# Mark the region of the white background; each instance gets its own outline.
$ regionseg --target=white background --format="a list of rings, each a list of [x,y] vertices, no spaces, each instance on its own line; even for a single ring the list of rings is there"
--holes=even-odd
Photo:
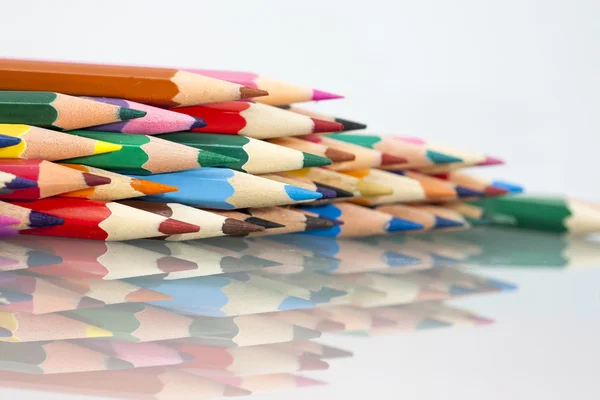
[[[1,1],[0,56],[248,70],[347,95],[346,99],[317,104],[313,108],[369,123],[371,132],[411,134],[478,150],[505,158],[508,165],[480,172],[524,183],[530,191],[565,193],[590,200],[600,200],[600,175],[597,166],[600,96],[599,66],[600,3],[592,0],[537,0],[303,1],[89,1]],[[598,382],[599,324],[598,271],[541,273],[488,270],[490,274],[510,279],[521,285],[520,293],[462,302],[499,321],[494,326],[473,330],[457,329],[366,340],[333,338],[334,342],[357,350],[355,358],[334,364],[329,372],[317,375],[332,383],[325,388],[264,396],[268,398],[356,398],[375,397],[379,399],[597,399],[600,395]],[[71,398],[75,396],[44,395],[40,398]]]

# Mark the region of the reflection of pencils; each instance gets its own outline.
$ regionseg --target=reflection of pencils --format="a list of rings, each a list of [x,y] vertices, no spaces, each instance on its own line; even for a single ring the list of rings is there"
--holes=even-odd
[[[324,382],[301,376],[288,373],[281,373],[277,374],[273,374],[244,376],[240,377],[236,376],[211,376],[210,378],[221,383],[230,385],[251,391],[253,393],[257,393],[278,390],[288,390],[292,389],[316,386],[325,385]]]
[[[237,100],[241,98],[262,96],[268,94],[265,91],[242,86],[176,69],[78,63],[11,59],[0,59],[0,90],[20,90],[29,91],[36,90],[53,91],[73,95],[117,97],[167,107],[173,107],[231,100]]]
[[[101,124],[116,123],[145,116],[147,112],[131,108],[127,105],[114,105],[52,92],[18,91],[0,91],[0,123],[7,124],[26,124],[50,129],[65,130],[81,129]]]
[[[285,136],[307,135],[312,133],[338,131],[342,129],[342,125],[334,122],[322,121],[297,114],[267,105],[247,102],[224,102],[200,106],[176,108],[171,110],[205,120],[208,125],[206,128],[195,128],[194,132],[200,132],[226,134],[237,134],[258,139],[266,139]]]
[[[237,160],[235,159],[207,151],[200,150],[151,136],[104,132],[80,131],[71,131],[70,134],[87,138],[101,138],[106,141],[122,146],[121,150],[106,154],[74,158],[64,161],[70,164],[81,164],[123,173],[142,175],[163,173],[210,166],[225,166]]]
[[[63,225],[40,229],[32,229],[22,232],[29,235],[52,236],[114,241],[150,237],[164,236],[181,233],[196,232],[200,229],[198,226],[143,211],[117,203],[81,199],[49,198],[27,202],[21,202],[16,205],[57,216],[65,220]]]
[[[162,135],[161,138],[191,147],[224,155],[239,161],[228,163],[227,167],[240,171],[255,174],[262,174],[281,171],[294,170],[303,168],[330,165],[332,160],[316,155],[306,153],[271,143],[247,137],[234,135],[202,134],[186,132]]]
[[[30,249],[24,246],[20,246],[10,242],[6,240],[0,242],[0,253],[5,257],[4,264],[0,266],[1,272],[32,268],[38,266],[53,265],[62,263],[62,258],[51,253],[43,251],[38,251]]]

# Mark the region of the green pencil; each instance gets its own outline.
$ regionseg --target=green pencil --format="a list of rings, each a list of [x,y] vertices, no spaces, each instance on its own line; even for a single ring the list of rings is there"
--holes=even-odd
[[[211,151],[240,160],[227,166],[232,169],[253,174],[262,174],[329,165],[333,162],[328,158],[306,153],[260,140],[242,136],[231,135],[183,132],[160,135],[164,139],[206,151]]]
[[[105,154],[74,158],[63,161],[64,163],[81,164],[126,174],[143,175],[148,175],[172,172],[211,166],[225,166],[239,161],[235,158],[211,152],[197,149],[151,136],[107,132],[77,131],[71,131],[70,134],[88,138],[100,138],[104,141],[122,145],[122,149],[111,153],[109,157],[97,157]]]

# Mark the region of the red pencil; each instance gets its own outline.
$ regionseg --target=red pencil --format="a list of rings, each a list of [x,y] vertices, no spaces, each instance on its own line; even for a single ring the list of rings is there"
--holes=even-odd
[[[204,119],[208,123],[206,127],[193,129],[194,132],[237,134],[258,139],[264,139],[288,136],[294,136],[318,133],[339,131],[343,129],[342,125],[336,122],[325,121],[308,117],[268,105],[246,102],[223,102],[198,106],[185,107],[171,109],[177,112]]]
[[[56,198],[50,198],[41,200],[13,203],[20,206],[63,218],[65,222],[60,226],[31,229],[21,233],[31,235],[67,237],[100,240],[125,240],[154,237],[194,232],[199,231],[200,227],[113,202],[97,201],[84,199]]]

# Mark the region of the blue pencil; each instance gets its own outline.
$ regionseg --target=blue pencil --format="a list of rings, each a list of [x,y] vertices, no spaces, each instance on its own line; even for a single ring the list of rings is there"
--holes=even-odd
[[[232,209],[256,207],[264,207],[300,203],[320,199],[322,195],[316,192],[247,174],[229,169],[211,168],[199,168],[186,171],[140,177],[139,178],[174,186],[180,189],[176,192],[167,193],[143,197],[144,200],[169,203],[173,202],[198,207],[228,210]],[[137,178],[138,176],[130,175]]]
[[[21,142],[21,138],[15,137],[4,135],[0,135],[0,148],[3,148],[13,146],[18,144]]]
[[[34,188],[38,187],[38,183],[32,180],[20,177],[6,172],[0,171],[0,194],[4,195],[10,194],[15,190]]]
[[[250,277],[245,273],[236,273],[236,280],[231,276],[212,276],[170,281],[154,280],[141,278],[128,280],[135,284],[162,293],[171,295],[174,299],[166,301],[157,301],[148,303],[173,311],[190,315],[219,317],[243,315],[296,309],[311,308],[316,307],[314,302],[247,284],[244,280]]]

